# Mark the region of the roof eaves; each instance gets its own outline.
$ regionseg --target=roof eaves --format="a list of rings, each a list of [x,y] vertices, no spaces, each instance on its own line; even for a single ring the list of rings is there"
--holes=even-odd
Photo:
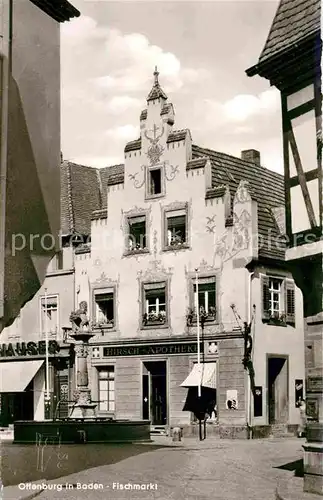
[[[72,186],[71,177],[71,172],[70,168],[71,166],[69,162],[67,162],[67,182],[68,202],[68,208],[69,224],[69,228],[71,232],[74,232],[75,228],[75,220],[73,206]]]
[[[62,0],[54,2],[50,0],[30,0],[30,1],[48,15],[58,22],[68,21],[72,18],[79,17],[80,13],[71,3],[66,0]]]
[[[133,141],[128,142],[125,147],[124,152],[129,152],[137,150],[141,148],[141,138],[140,138]]]

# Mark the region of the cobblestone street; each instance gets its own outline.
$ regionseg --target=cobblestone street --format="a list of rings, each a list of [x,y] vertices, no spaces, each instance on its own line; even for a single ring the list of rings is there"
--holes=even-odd
[[[295,461],[302,459],[302,448],[303,440],[291,439],[275,439],[246,441],[234,440],[222,440],[210,438],[203,442],[187,438],[184,442],[158,449],[147,449],[147,453],[130,457],[115,463],[85,470],[47,483],[47,490],[42,492],[36,497],[40,500],[108,499],[125,500],[149,499],[204,500],[260,500],[275,499],[275,491],[280,481],[292,480],[300,482],[301,478],[294,478]],[[169,438],[157,437],[155,444],[172,444]],[[9,487],[4,499],[18,498],[9,496]],[[140,488],[134,485],[142,485],[140,490],[130,488]],[[28,491],[24,491],[25,498]],[[34,492],[29,489],[29,494]]]

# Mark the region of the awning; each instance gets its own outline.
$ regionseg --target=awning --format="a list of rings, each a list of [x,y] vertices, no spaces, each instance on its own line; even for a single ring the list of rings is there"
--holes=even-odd
[[[207,387],[212,389],[216,389],[216,362],[206,363],[194,364],[193,368],[188,376],[181,385],[181,387],[196,387],[200,384],[203,387]]]
[[[23,392],[30,382],[34,377],[44,362],[44,360],[34,360],[30,361],[2,362],[0,362],[0,393],[8,393]]]

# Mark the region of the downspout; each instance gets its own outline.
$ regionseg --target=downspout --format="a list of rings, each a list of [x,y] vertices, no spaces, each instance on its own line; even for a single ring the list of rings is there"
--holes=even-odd
[[[247,370],[247,416],[248,438],[252,440],[251,411],[251,400],[252,402],[251,393],[251,383],[250,374]],[[248,275],[248,292],[247,315],[247,322],[249,326],[252,318],[251,312],[252,290],[252,279],[255,273],[253,272]],[[253,353],[254,347],[252,344],[252,362],[253,360]],[[251,335],[252,339],[252,343],[254,340],[253,335]]]

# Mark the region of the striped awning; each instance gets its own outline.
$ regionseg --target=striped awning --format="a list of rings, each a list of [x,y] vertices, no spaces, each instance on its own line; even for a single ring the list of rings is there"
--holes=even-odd
[[[216,362],[212,362],[208,363],[203,363],[197,364],[199,363],[194,364],[193,368],[187,378],[182,382],[181,387],[196,387],[200,385],[207,388],[216,389]]]

